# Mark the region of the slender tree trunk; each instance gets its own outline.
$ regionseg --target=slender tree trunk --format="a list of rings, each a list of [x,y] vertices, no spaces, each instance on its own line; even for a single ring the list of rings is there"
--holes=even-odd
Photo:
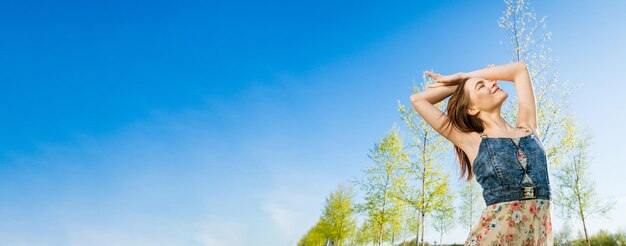
[[[408,228],[407,224],[409,223],[405,224],[404,228],[403,232],[404,230],[402,242],[402,246],[406,245],[405,244],[408,233]]]
[[[440,233],[440,238],[439,245],[442,245],[442,239],[443,233]]]
[[[417,221],[416,235],[415,242],[415,246],[419,245],[418,244],[419,237],[420,225],[421,222],[419,221]],[[414,212],[417,212],[417,210],[414,210]],[[417,215],[414,216],[417,218]]]
[[[383,236],[383,229],[384,229],[382,224],[380,224],[379,229],[380,227],[380,231],[378,239],[378,246],[380,246],[382,244]]]
[[[416,233],[415,246],[419,245],[418,244],[419,236],[419,228],[420,230],[419,226],[420,228],[419,223],[421,222],[418,222],[418,227],[416,231]]]
[[[582,221],[585,236],[585,240],[586,240],[588,246],[590,246],[590,241],[588,237],[588,234],[586,226],[583,208],[582,202],[582,198],[580,196],[579,184],[580,178],[578,175],[579,172],[577,168],[576,162],[581,160],[574,159],[573,163],[573,167],[576,173],[575,187],[577,199],[578,201],[579,215]]]
[[[379,246],[382,244],[383,240],[384,229],[385,219],[385,212],[386,204],[387,198],[386,200],[387,189],[389,182],[389,175],[388,173],[385,182],[383,197],[382,214],[382,220],[380,224],[380,232],[378,240],[378,244]]]
[[[425,165],[426,165],[425,155],[426,149],[426,140],[428,135],[428,131],[427,130],[424,134],[423,148],[422,159],[423,170],[422,177],[422,199],[421,206],[422,204],[421,211],[420,211],[422,216],[421,221],[421,231],[422,229],[421,238],[421,245],[424,245],[424,226],[425,228],[424,219],[425,206],[424,208],[425,200],[425,180],[427,176],[426,173],[426,169]]]
[[[588,237],[588,234],[585,219],[584,214],[581,207],[579,207],[580,209],[579,208],[580,217],[582,218],[582,222],[585,236],[586,241],[588,246],[590,246],[590,241]]]
[[[421,238],[421,245],[424,245],[424,233],[425,235],[424,228],[424,221],[425,213],[423,212],[421,212],[422,218],[422,226],[421,231],[422,229]],[[422,211],[424,211],[423,209]]]

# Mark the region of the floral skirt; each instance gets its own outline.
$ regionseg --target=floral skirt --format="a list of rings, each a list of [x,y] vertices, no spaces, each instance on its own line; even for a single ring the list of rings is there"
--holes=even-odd
[[[551,218],[551,200],[543,199],[532,199],[530,200],[517,200],[493,204],[488,206],[484,209],[480,220],[473,228],[465,241],[465,245],[531,245],[535,246],[544,245],[553,245],[553,240]]]

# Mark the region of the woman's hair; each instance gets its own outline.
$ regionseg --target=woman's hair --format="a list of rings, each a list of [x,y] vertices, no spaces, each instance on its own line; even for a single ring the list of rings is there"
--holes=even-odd
[[[475,115],[468,114],[467,111],[470,105],[470,98],[469,94],[465,89],[465,85],[469,78],[464,78],[458,82],[458,86],[450,98],[447,104],[446,109],[447,119],[444,121],[445,129],[453,130],[449,127],[451,126],[462,132],[482,132],[484,129],[482,125],[482,121]],[[460,180],[467,174],[467,181],[471,180],[473,177],[472,167],[468,157],[462,149],[455,145],[454,146],[456,155],[460,165],[461,173]]]

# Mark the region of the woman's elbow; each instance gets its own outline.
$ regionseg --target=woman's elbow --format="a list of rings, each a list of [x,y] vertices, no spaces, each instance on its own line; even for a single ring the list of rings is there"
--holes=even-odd
[[[413,103],[419,100],[421,100],[421,95],[420,97],[419,93],[414,93],[416,94],[412,94],[410,97],[410,101]]]
[[[423,108],[427,103],[428,105],[427,100],[426,101],[423,97],[423,95],[418,94],[414,94],[410,96],[411,104],[416,111],[419,112],[421,108]]]

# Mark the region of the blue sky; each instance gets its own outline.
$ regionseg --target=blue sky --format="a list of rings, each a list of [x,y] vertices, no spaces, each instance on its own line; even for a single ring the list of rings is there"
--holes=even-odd
[[[318,1],[312,2],[275,1],[163,2],[140,1],[74,2],[4,1],[0,10],[1,23],[0,56],[1,109],[0,127],[0,245],[250,245],[293,245],[319,217],[325,197],[340,184],[360,175],[372,163],[367,157],[368,149],[395,124],[403,124],[397,112],[398,101],[407,105],[413,81],[421,81],[425,69],[448,74],[511,61],[500,41],[507,42],[506,33],[495,24],[505,7],[502,1],[399,1],[391,3]],[[620,75],[626,68],[626,43],[624,2],[531,2],[538,16],[548,16],[548,27],[554,37],[547,45],[552,48],[560,78],[581,85],[572,97],[572,109],[580,123],[595,135],[592,151],[592,175],[602,196],[614,197],[618,202],[610,219],[590,219],[590,231],[625,229],[626,205],[623,152],[626,132],[622,130],[626,108],[625,86]],[[457,227],[447,241],[463,242],[466,232]],[[555,231],[562,222],[555,216]],[[510,95],[515,91],[505,86]]]

